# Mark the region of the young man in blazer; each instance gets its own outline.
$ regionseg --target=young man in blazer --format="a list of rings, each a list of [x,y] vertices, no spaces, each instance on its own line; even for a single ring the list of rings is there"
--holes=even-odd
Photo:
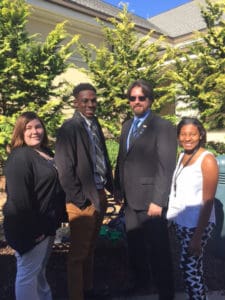
[[[168,233],[167,226],[167,222],[164,216],[164,211],[167,205],[171,182],[172,175],[176,161],[176,150],[177,146],[175,129],[171,123],[155,115],[150,109],[153,102],[153,91],[149,83],[143,80],[137,80],[131,84],[128,90],[128,96],[130,107],[134,114],[134,118],[125,122],[123,126],[120,141],[120,145],[116,169],[115,182],[115,198],[119,203],[123,198],[125,202],[125,217],[128,242],[128,249],[130,256],[130,261],[133,271],[134,288],[142,292],[149,286],[150,272],[150,264],[154,282],[158,290],[160,300],[169,300],[174,299],[174,288],[172,272],[172,266]]]
[[[112,174],[103,134],[99,123],[95,115],[97,104],[96,90],[90,83],[81,83],[73,89],[74,101],[74,105],[76,109],[74,116],[70,119],[66,121],[58,131],[55,153],[55,161],[58,169],[60,182],[66,194],[66,207],[68,215],[71,235],[71,242],[68,257],[68,291],[70,300],[83,300],[85,293],[90,293],[93,287],[93,257],[97,238],[107,206],[105,189],[112,193],[113,189]]]

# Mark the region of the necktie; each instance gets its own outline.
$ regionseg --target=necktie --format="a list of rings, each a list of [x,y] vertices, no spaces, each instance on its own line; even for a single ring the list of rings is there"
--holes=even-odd
[[[135,119],[137,120],[134,120],[131,133],[130,134],[129,145],[133,145],[132,144],[138,135],[138,126],[140,122],[140,119]]]
[[[106,172],[106,168],[104,155],[102,147],[102,144],[99,135],[98,128],[94,121],[91,124],[90,128],[92,133],[95,148],[96,158],[96,171],[100,176],[105,177]]]

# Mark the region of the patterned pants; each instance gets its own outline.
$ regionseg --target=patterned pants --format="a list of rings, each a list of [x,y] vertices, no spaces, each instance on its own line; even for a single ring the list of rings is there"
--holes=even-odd
[[[181,245],[181,250],[180,267],[183,273],[186,293],[188,294],[190,300],[207,300],[206,293],[206,289],[204,281],[203,270],[203,251],[214,227],[214,223],[210,223],[206,228],[202,237],[202,251],[200,256],[196,256],[190,255],[188,251],[189,243],[193,235],[195,228],[189,228],[180,226],[176,224],[175,227],[177,235]]]

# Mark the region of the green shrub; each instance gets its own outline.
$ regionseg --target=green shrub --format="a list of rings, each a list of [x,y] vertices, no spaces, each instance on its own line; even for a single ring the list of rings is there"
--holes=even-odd
[[[217,142],[209,141],[211,142],[207,142],[206,147],[208,150],[214,153],[214,155],[219,156],[217,155],[225,154],[225,143],[221,142]]]
[[[112,139],[107,139],[106,142],[106,144],[108,152],[111,165],[113,169],[115,169],[116,163],[119,147],[119,143],[116,141]]]

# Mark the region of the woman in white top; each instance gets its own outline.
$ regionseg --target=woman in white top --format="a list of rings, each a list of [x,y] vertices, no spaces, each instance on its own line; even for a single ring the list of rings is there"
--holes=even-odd
[[[176,168],[173,175],[167,218],[172,221],[176,229],[176,233],[181,245],[181,253],[180,266],[184,276],[185,288],[190,300],[201,300],[206,299],[206,290],[204,282],[203,269],[203,250],[209,238],[215,222],[214,200],[218,179],[218,167],[217,162],[213,154],[205,149],[204,145],[206,141],[206,131],[198,119],[185,117],[181,121],[177,127],[177,135],[179,143],[184,151],[180,154]]]

